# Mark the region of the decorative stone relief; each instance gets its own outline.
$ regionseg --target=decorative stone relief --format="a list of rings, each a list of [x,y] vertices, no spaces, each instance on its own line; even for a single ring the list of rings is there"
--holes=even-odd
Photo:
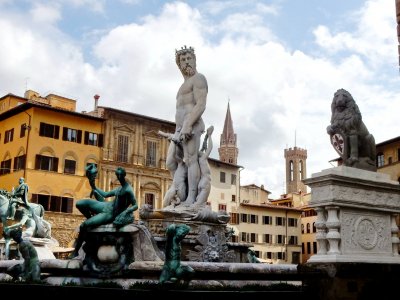
[[[339,202],[353,202],[359,204],[369,205],[370,204],[389,207],[396,206],[399,200],[400,202],[400,197],[392,193],[386,192],[363,189],[357,187],[337,186],[328,185],[326,186],[314,187],[312,190],[312,199],[310,203],[313,204],[323,203],[328,201]]]
[[[219,232],[215,232],[211,230],[207,230],[202,232],[197,235],[197,241],[201,244],[194,247],[196,251],[188,250],[187,258],[191,261],[208,262],[234,262],[236,257],[233,250],[229,250],[227,242],[230,238],[230,232],[225,233],[220,231]]]
[[[342,251],[349,253],[355,252],[370,253],[379,253],[390,252],[392,251],[391,244],[391,226],[389,218],[386,216],[367,214],[363,214],[348,212],[342,214],[342,235],[343,247]]]

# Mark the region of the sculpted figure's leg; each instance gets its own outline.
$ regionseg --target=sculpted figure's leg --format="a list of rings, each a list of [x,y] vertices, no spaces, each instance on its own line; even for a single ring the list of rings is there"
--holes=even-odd
[[[185,205],[190,205],[194,203],[197,196],[198,185],[200,178],[200,169],[198,159],[198,151],[200,144],[200,138],[199,134],[195,134],[184,146],[184,156],[187,161],[186,162],[188,169],[188,196],[185,202]]]
[[[76,207],[87,219],[91,218],[93,214],[102,212],[104,202],[99,202],[95,200],[91,199],[83,199],[78,201],[77,200]]]
[[[171,140],[169,147],[166,160],[166,166],[167,168],[170,172],[172,177],[174,177],[175,172],[178,166],[178,164],[176,158],[176,150],[177,146]]]
[[[7,219],[12,220],[14,220],[14,218],[16,210],[16,204],[18,203],[14,202],[11,202],[10,206],[9,204],[8,215]]]

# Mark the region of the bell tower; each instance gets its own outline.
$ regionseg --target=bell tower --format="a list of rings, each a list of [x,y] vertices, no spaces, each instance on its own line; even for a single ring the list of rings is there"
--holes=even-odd
[[[220,148],[218,148],[220,161],[221,161],[233,164],[237,164],[238,153],[239,151],[237,147],[237,136],[234,132],[233,128],[233,124],[230,111],[230,106],[228,101],[227,113],[226,114],[223,131],[220,138]]]
[[[285,149],[284,154],[286,165],[286,193],[296,193],[300,192],[306,193],[307,189],[306,185],[301,181],[307,178],[306,167],[307,154],[307,150],[299,148],[295,146],[294,148]]]

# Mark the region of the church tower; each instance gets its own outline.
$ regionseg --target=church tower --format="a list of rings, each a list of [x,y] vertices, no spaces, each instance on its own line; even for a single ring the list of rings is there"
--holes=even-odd
[[[284,149],[284,155],[286,163],[286,193],[296,193],[300,192],[307,193],[307,188],[302,180],[307,178],[306,168],[307,150],[299,148],[295,146],[294,148]]]
[[[230,110],[229,101],[224,125],[223,132],[221,135],[220,140],[219,157],[220,161],[221,161],[233,164],[237,164],[238,153],[239,151],[237,147],[237,136],[234,132]]]

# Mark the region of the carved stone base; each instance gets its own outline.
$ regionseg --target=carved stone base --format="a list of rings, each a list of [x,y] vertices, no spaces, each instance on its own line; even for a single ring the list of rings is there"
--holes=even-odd
[[[226,224],[221,224],[198,221],[189,221],[183,218],[166,218],[162,219],[148,219],[143,222],[147,226],[157,242],[158,247],[163,251],[165,246],[165,229],[171,224],[186,224],[191,228],[185,239],[181,242],[182,250],[182,261],[215,262],[248,262],[247,255],[248,249],[253,244],[245,243],[235,243],[229,242],[232,234]]]
[[[157,246],[153,238],[147,228],[138,224],[127,225],[119,229],[112,224],[107,225],[103,225],[91,230],[86,234],[84,243],[80,251],[81,255],[77,259],[83,260],[83,269],[88,272],[93,276],[103,278],[116,277],[124,274],[128,269],[129,265],[134,261],[162,261],[163,255]]]
[[[389,175],[342,166],[341,167],[324,170],[305,180],[305,183],[311,187],[312,191],[309,205],[317,210],[317,219],[316,224],[318,249],[317,254],[312,256],[306,263],[343,262],[390,263],[400,264],[400,257],[398,253],[399,240],[398,235],[399,230],[396,223],[396,217],[400,212],[400,187],[398,182],[390,180]]]

